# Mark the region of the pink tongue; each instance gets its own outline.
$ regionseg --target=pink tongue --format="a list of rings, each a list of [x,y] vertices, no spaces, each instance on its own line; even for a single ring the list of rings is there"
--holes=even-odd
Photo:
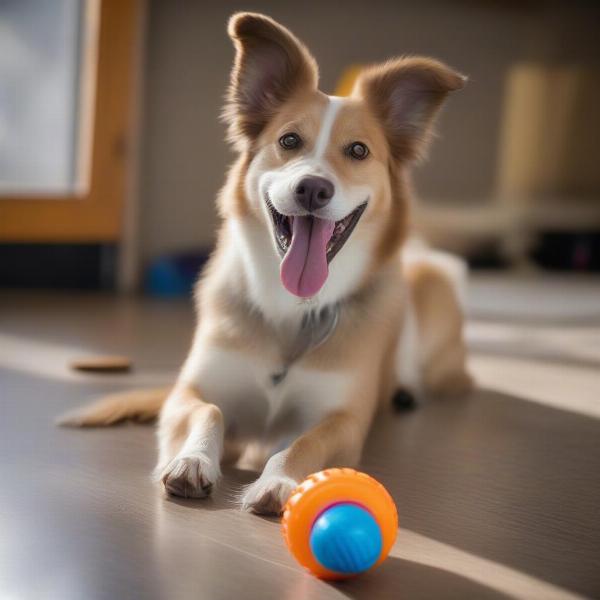
[[[323,287],[328,275],[328,268],[326,248],[335,228],[335,221],[308,217],[294,217],[292,225],[292,241],[281,265],[280,276],[283,284],[288,291],[297,296],[305,298],[314,296]]]

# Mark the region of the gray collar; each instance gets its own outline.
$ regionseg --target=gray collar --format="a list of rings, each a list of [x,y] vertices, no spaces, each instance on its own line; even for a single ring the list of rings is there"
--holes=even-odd
[[[319,309],[309,309],[303,315],[299,326],[291,336],[282,342],[282,349],[283,362],[281,370],[271,375],[272,385],[277,385],[284,380],[291,366],[301,358],[327,341],[333,333],[338,323],[341,309],[340,303],[332,304]]]

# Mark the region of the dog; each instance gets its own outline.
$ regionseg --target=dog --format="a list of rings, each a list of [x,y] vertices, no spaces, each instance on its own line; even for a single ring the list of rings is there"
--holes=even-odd
[[[227,461],[262,467],[262,474],[241,493],[241,508],[256,513],[279,514],[291,492],[308,474],[328,467],[356,465],[376,410],[387,406],[398,388],[417,395],[465,393],[473,385],[467,369],[459,286],[461,267],[454,259],[408,245],[410,201],[409,169],[425,152],[437,112],[449,93],[463,88],[465,77],[435,59],[402,57],[362,70],[349,97],[331,97],[318,90],[318,67],[306,47],[288,30],[265,15],[241,12],[231,17],[228,30],[236,51],[224,113],[230,143],[239,154],[217,199],[222,222],[215,249],[194,291],[198,320],[192,347],[173,389],[115,394],[65,417],[62,424],[74,426],[107,425],[126,418],[150,419],[159,415],[157,479],[169,495],[198,498],[208,496],[221,475],[221,464]]]

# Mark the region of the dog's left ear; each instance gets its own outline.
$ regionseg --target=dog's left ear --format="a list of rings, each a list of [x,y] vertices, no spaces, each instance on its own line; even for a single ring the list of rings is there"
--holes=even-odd
[[[230,138],[235,142],[255,139],[284,102],[300,89],[316,89],[318,80],[318,70],[314,60],[306,48],[293,34],[270,18],[257,13],[236,13],[229,21],[228,32],[234,43],[236,50],[236,54],[224,116],[229,125]]]
[[[440,62],[431,59],[413,57],[415,58],[402,58],[368,68],[358,77],[352,95],[364,98],[375,115],[381,122],[390,146],[393,157],[398,160],[412,160],[421,156],[426,148],[435,116],[448,93],[463,88],[467,78]]]

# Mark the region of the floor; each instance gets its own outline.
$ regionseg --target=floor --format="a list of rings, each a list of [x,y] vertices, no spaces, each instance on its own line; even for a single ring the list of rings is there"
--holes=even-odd
[[[481,386],[471,397],[449,402],[432,399],[415,411],[379,419],[369,440],[361,468],[384,482],[398,504],[401,528],[390,558],[376,572],[339,585],[318,581],[300,569],[285,549],[277,521],[240,513],[231,504],[237,490],[254,477],[251,473],[227,469],[222,488],[209,501],[168,501],[148,478],[155,458],[152,427],[132,424],[105,430],[80,431],[55,428],[52,421],[60,413],[105,392],[171,382],[190,342],[193,318],[187,302],[143,301],[94,295],[1,292],[0,301],[0,599],[214,599],[447,598],[600,598],[600,280],[549,278],[536,280],[482,275],[474,279],[470,289],[468,334],[472,366]],[[93,352],[131,355],[137,366],[132,374],[88,375],[68,370],[69,360]]]

